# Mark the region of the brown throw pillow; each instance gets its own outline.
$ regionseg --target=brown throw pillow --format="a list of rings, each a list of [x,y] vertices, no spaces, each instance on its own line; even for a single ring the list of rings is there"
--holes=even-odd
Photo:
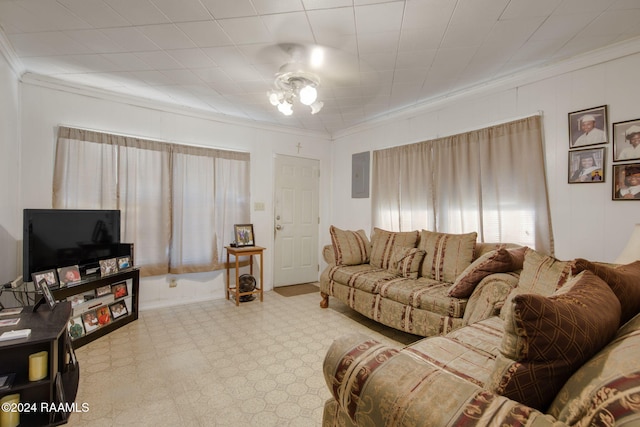
[[[457,277],[454,283],[450,288],[448,292],[448,296],[459,298],[467,298],[470,296],[477,285],[482,279],[491,274],[512,271],[512,257],[507,249],[501,248],[500,249],[486,253],[478,258]]]
[[[420,235],[419,231],[403,232],[394,232],[383,230],[379,228],[374,228],[374,232],[371,241],[372,247],[370,259],[370,265],[388,270],[391,266],[391,260],[393,253],[394,247],[399,246],[404,247],[415,248]]]
[[[370,243],[364,231],[363,230],[353,231],[341,230],[331,225],[330,230],[331,240],[335,255],[336,265],[356,265],[368,263],[370,254]]]
[[[506,312],[503,337],[499,354],[487,385],[492,391],[544,412],[564,384],[573,373],[612,339],[618,328],[620,312],[620,302],[607,284],[593,273],[586,271],[574,277],[558,293],[548,297],[536,294],[521,294],[514,297],[509,306],[505,306]]]
[[[444,282],[453,283],[460,274],[471,264],[473,257],[477,236],[476,232],[464,234],[452,234],[433,232],[426,230],[422,230],[418,247],[426,252],[425,258],[422,265],[420,276],[431,279]]]
[[[394,246],[391,263],[389,270],[406,278],[417,279],[420,267],[425,255],[425,251],[415,248],[411,248],[399,246]]]
[[[621,319],[621,324],[625,323],[640,312],[640,260],[629,264],[619,266],[615,268],[594,263],[580,258],[575,261],[575,271],[578,272],[585,270],[589,270],[605,281],[609,285],[620,301],[622,310]]]

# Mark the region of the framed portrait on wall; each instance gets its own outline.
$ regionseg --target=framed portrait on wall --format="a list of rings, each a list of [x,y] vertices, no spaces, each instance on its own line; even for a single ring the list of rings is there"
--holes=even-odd
[[[601,106],[574,112],[568,114],[569,126],[569,144],[570,148],[575,148],[593,145],[609,143],[608,132],[608,124],[607,105]]]
[[[640,163],[630,163],[628,164],[613,165],[613,200],[640,200]]]
[[[614,148],[613,159],[614,162],[640,159],[640,119],[614,123],[612,127],[613,129],[613,150]]]
[[[600,183],[605,181],[605,166],[606,162],[605,147],[598,148],[569,151],[568,178],[568,183]]]

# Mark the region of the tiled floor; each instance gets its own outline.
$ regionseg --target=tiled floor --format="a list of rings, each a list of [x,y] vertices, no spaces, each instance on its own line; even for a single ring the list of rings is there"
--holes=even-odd
[[[335,299],[330,298],[330,309],[319,309],[319,293],[285,297],[274,292],[266,292],[262,304],[257,300],[236,306],[229,301],[221,300],[142,312],[138,320],[77,350],[81,371],[77,403],[88,403],[88,411],[71,414],[70,426],[261,426],[291,426],[312,427],[321,425],[323,405],[330,396],[322,372],[322,361],[331,341],[340,335],[359,331],[394,345],[404,345],[419,338],[377,324],[357,314]]]

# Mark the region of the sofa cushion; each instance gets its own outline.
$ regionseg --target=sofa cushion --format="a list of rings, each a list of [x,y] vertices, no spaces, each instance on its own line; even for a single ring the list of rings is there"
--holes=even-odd
[[[389,280],[384,283],[380,283],[378,288],[380,297],[386,299],[414,308],[429,311],[436,314],[453,318],[460,318],[463,316],[467,301],[466,299],[452,298],[447,295],[449,284],[431,279],[422,278],[414,279],[397,278],[397,280]]]
[[[370,243],[364,231],[365,230],[351,231],[338,229],[337,227],[331,226],[329,231],[337,265],[355,265],[368,263],[370,256]]]
[[[417,279],[421,265],[425,255],[425,251],[420,249],[400,246],[395,246],[393,250],[389,270],[394,272],[406,278]]]
[[[370,264],[376,267],[387,269],[391,267],[392,261],[393,251],[396,246],[415,248],[420,235],[419,231],[405,232],[394,232],[383,230],[379,228],[374,228],[374,232],[371,241],[372,248],[370,258]]]
[[[605,282],[588,270],[574,277],[566,286],[550,297],[537,294],[522,294],[515,296],[506,309],[503,337],[499,354],[487,388],[500,394],[540,410],[544,411],[570,376],[592,356],[607,344],[617,331],[621,309],[618,299]]]
[[[549,296],[566,283],[571,276],[574,262],[562,261],[550,256],[526,247],[522,269],[519,278],[518,285],[507,297],[503,307],[508,306],[510,302],[516,295],[520,294],[531,293],[545,296]],[[501,309],[500,316],[504,319],[505,315]],[[514,253],[514,263],[517,257]]]
[[[491,274],[513,271],[513,259],[508,249],[500,248],[482,255],[466,268],[456,279],[454,283],[449,290],[449,296],[461,298],[468,298],[472,293],[478,283],[485,277]]]
[[[432,279],[449,283],[453,283],[460,274],[470,265],[473,258],[475,245],[478,233],[474,232],[465,234],[452,234],[433,232],[426,230],[422,230],[418,247],[420,249],[425,250],[426,254],[421,269],[421,277]]]
[[[614,268],[604,265],[594,263],[584,259],[577,259],[575,262],[575,271],[579,272],[587,269],[597,275],[609,285],[620,301],[622,310],[621,319],[621,324],[625,323],[640,312],[640,261]]]

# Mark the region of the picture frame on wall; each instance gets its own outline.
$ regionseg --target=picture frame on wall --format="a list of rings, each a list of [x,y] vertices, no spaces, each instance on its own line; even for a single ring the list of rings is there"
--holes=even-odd
[[[608,118],[607,105],[600,106],[568,113],[569,137],[569,147],[574,148],[609,143],[608,130]]]
[[[252,224],[234,224],[234,235],[236,247],[244,247],[255,246],[254,232]]]
[[[613,165],[613,182],[612,199],[621,201],[640,200],[640,163],[630,163],[626,164]]]
[[[598,148],[586,149],[569,151],[568,178],[569,184],[580,183],[601,183],[605,181],[606,147],[600,147]]]
[[[612,125],[613,141],[613,161],[616,162],[621,161],[636,160],[640,160],[640,119],[636,119],[615,123]]]

